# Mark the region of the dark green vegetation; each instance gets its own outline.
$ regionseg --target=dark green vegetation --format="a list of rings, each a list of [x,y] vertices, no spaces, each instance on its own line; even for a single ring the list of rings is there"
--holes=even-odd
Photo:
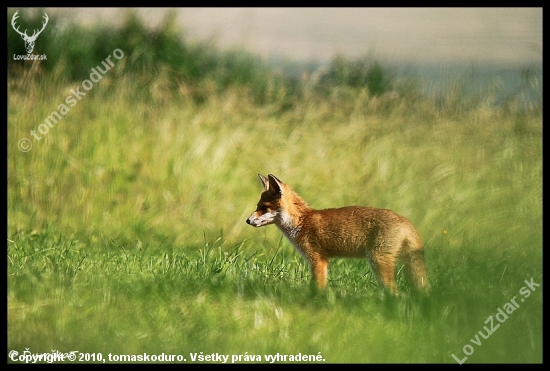
[[[313,74],[294,79],[243,52],[221,53],[206,45],[192,45],[178,38],[170,17],[159,31],[146,30],[131,14],[121,29],[46,28],[57,36],[39,36],[48,63],[8,60],[8,349],[35,353],[52,351],[112,354],[181,354],[190,362],[190,353],[242,355],[291,354],[321,354],[327,362],[455,362],[451,354],[463,360],[467,343],[474,350],[465,362],[542,362],[542,100],[524,104],[521,93],[495,107],[491,88],[483,94],[464,95],[459,84],[443,88],[437,98],[422,94],[422,84],[401,80],[379,62],[334,60],[322,78],[315,81]],[[412,220],[425,241],[428,272],[433,289],[428,299],[410,292],[399,271],[401,298],[386,297],[377,287],[365,260],[335,260],[330,267],[328,291],[316,295],[309,291],[309,273],[303,261],[273,225],[257,230],[245,224],[262,191],[256,173],[274,173],[317,208],[358,204],[392,209]],[[65,115],[38,140],[29,135],[89,76],[91,70],[119,47],[125,54]],[[486,340],[477,332],[497,325],[496,313],[514,298],[519,306]],[[8,54],[23,54],[21,38],[9,31]],[[19,139],[30,138],[34,147],[27,153],[18,150]],[[527,297],[519,292],[531,279],[540,285]]]

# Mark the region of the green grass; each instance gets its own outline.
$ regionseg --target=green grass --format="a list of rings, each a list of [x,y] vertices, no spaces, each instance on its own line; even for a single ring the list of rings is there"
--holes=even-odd
[[[466,97],[452,87],[437,99],[423,96],[414,89],[400,90],[395,81],[376,95],[367,87],[329,81],[318,91],[306,81],[297,86],[281,85],[270,75],[256,86],[254,78],[235,85],[206,76],[198,82],[173,79],[172,72],[122,73],[135,53],[130,51],[54,126],[39,141],[30,135],[81,82],[29,67],[24,73],[10,72],[8,88],[8,351],[100,353],[107,354],[179,354],[191,362],[190,353],[244,356],[259,355],[321,355],[326,362],[455,362],[451,354],[463,359],[471,344],[473,349],[466,362],[542,363],[542,104],[522,105],[511,100],[499,108],[490,104],[491,96]],[[394,298],[380,292],[365,260],[334,260],[330,266],[328,291],[321,293],[310,292],[308,266],[274,226],[254,230],[244,222],[255,208],[261,189],[256,173],[272,173],[294,188],[312,207],[321,208],[356,204],[389,208],[410,218],[425,242],[428,273],[433,289],[428,298],[411,293],[400,270],[398,280],[403,296]],[[476,346],[471,340],[515,296],[519,306],[490,337]],[[379,64],[375,75],[364,74],[358,64],[354,79],[381,81]],[[23,137],[32,139],[32,150],[23,154],[16,145]],[[540,285],[527,297],[519,292],[531,278]],[[224,68],[242,70],[246,64],[231,67],[231,57]]]
[[[251,243],[230,244],[217,241],[196,246],[174,246],[163,240],[125,242],[92,237],[87,241],[53,236],[55,232],[47,230],[36,234],[20,233],[10,242],[9,264],[10,268],[8,300],[9,348],[21,351],[28,347],[35,353],[48,352],[52,349],[108,354],[182,354],[190,361],[189,353],[197,352],[239,355],[302,354],[320,354],[329,362],[452,362],[451,352],[463,358],[462,348],[479,330],[483,331],[484,322],[508,301],[524,286],[523,279],[534,277],[534,282],[541,283],[537,259],[529,255],[519,264],[507,261],[501,257],[511,255],[499,252],[495,261],[487,253],[469,254],[453,251],[431,251],[428,255],[434,289],[429,299],[409,294],[397,299],[381,295],[363,261],[340,261],[332,265],[329,290],[324,294],[313,295],[308,289],[306,267],[287,246],[265,243],[262,249]],[[536,291],[522,304],[497,331],[477,349],[468,362],[540,362],[542,358],[541,291]]]

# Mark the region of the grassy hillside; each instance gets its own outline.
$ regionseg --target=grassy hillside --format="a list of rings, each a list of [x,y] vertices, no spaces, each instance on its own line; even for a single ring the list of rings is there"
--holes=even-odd
[[[104,50],[87,51],[95,58],[62,59],[51,65],[9,61],[8,92],[8,351],[101,353],[106,362],[119,360],[112,355],[175,354],[192,363],[192,353],[229,355],[229,360],[244,362],[268,355],[321,355],[325,362],[456,362],[452,354],[466,362],[542,362],[542,101],[523,104],[520,95],[499,106],[492,105],[492,95],[465,95],[455,86],[442,87],[438,97],[424,96],[419,84],[399,80],[379,62],[335,60],[321,80],[305,73],[302,79],[289,78],[246,53],[218,53],[207,46],[189,46],[171,27],[149,32],[131,17],[120,33],[114,33]],[[315,295],[308,290],[308,267],[274,226],[253,230],[244,221],[255,208],[262,188],[256,174],[274,173],[316,208],[356,204],[388,208],[406,216],[416,225],[426,245],[426,257],[433,290],[428,298],[415,296],[398,273],[402,297],[388,298],[378,288],[365,260],[335,260],[330,267],[328,292]],[[185,63],[212,67],[193,77],[180,65],[182,49],[189,50]],[[173,40],[165,46],[175,64],[170,65],[152,45],[153,38]],[[92,81],[91,70],[111,55],[112,67],[96,82]],[[518,305],[501,324],[495,316],[514,298]],[[494,333],[483,338],[484,329],[492,315]],[[60,116],[49,128],[46,121],[55,110]],[[102,30],[79,30],[92,38]],[[67,51],[77,47],[76,41],[67,38]],[[78,87],[84,94],[66,102]],[[124,53],[119,60],[113,54],[117,48]]]

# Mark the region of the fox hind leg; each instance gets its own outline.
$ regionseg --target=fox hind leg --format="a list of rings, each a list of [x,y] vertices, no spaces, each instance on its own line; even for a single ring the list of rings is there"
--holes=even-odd
[[[397,295],[398,293],[395,277],[396,258],[390,254],[374,254],[370,253],[368,258],[371,269],[376,277],[380,285],[391,292],[393,295]]]

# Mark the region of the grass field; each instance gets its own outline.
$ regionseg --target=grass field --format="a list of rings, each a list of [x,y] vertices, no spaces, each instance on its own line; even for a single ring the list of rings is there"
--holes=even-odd
[[[128,53],[98,82],[48,130],[44,125],[37,140],[31,135],[80,83],[36,71],[8,79],[8,362],[14,354],[78,351],[80,361],[125,361],[120,355],[180,355],[188,362],[217,361],[199,355],[228,355],[227,362],[271,361],[265,357],[279,355],[278,361],[295,361],[305,355],[320,362],[441,363],[537,363],[542,362],[542,103],[528,105],[512,102],[494,108],[488,95],[469,99],[450,86],[438,99],[400,90],[372,96],[367,89],[335,87],[323,95],[307,89],[290,99],[281,87],[267,84],[269,100],[258,103],[254,90],[244,85],[229,86],[220,93],[215,82],[207,80],[193,86],[174,82],[161,73],[147,82],[118,72],[132,56]],[[394,298],[382,293],[364,260],[333,260],[327,292],[310,292],[308,266],[274,226],[254,230],[244,222],[254,210],[262,188],[256,174],[273,173],[296,190],[312,207],[323,208],[356,204],[389,208],[411,219],[424,241],[432,291],[429,298],[410,292],[400,270],[398,276],[402,296]],[[24,153],[17,148],[21,138],[31,139],[33,149]]]

